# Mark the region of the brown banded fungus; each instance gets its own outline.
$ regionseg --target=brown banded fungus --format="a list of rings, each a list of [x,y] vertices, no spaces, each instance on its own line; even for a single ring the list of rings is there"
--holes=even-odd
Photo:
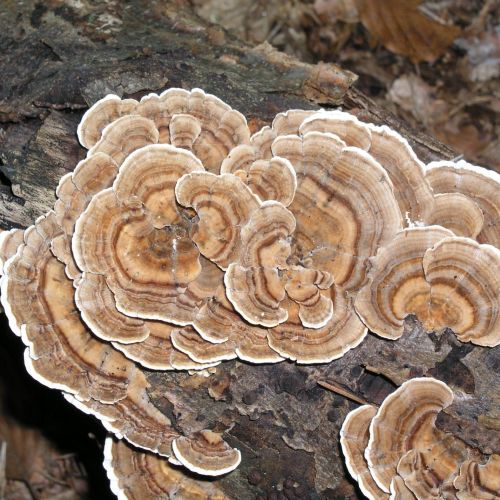
[[[481,245],[472,239],[455,237],[447,230],[438,226],[405,229],[387,246],[381,248],[371,263],[370,281],[358,294],[355,302],[356,310],[368,328],[385,338],[398,339],[403,331],[403,319],[410,314],[415,314],[428,331],[438,331],[447,327],[452,329],[461,341],[492,347],[500,343],[500,306],[499,302],[500,278],[500,250],[490,245]]]
[[[371,421],[369,431],[369,440],[365,451],[365,455],[371,475],[379,488],[388,493],[397,486],[391,483],[399,475],[404,481],[405,485],[417,499],[440,498],[454,498],[453,482],[459,471],[460,465],[475,453],[459,439],[438,429],[435,425],[437,414],[453,402],[453,392],[443,383],[433,378],[416,378],[408,381],[386,398]]]
[[[0,276],[2,276],[5,265],[8,260],[15,255],[19,246],[23,243],[24,239],[24,230],[20,229],[13,229],[6,231],[0,231]]]
[[[454,486],[458,491],[456,495],[459,500],[491,500],[498,499],[500,495],[500,455],[493,453],[485,463],[479,463],[473,460],[467,460],[461,465],[459,474],[454,481]]]
[[[333,306],[329,298],[320,294],[319,290],[329,288],[332,284],[330,274],[294,266],[288,266],[286,262],[290,252],[290,238],[295,228],[295,220],[292,213],[280,203],[272,200],[261,202],[237,176],[230,174],[216,175],[196,172],[185,176],[179,180],[176,189],[177,200],[182,205],[194,208],[199,218],[193,229],[192,236],[202,254],[226,270],[224,279],[227,297],[239,314],[251,324],[273,327],[287,320],[287,310],[280,306],[286,297],[299,304],[301,322],[307,327],[319,328],[329,321],[333,312]]]
[[[426,166],[426,178],[435,194],[458,193],[466,197],[477,205],[482,212],[484,217],[483,227],[477,236],[478,243],[488,243],[500,249],[500,195],[500,174],[491,170],[472,165],[462,160],[456,163],[446,161],[432,162]],[[471,212],[466,212],[466,218],[472,218]],[[463,217],[462,212],[459,217]]]
[[[72,281],[65,275],[64,265],[55,258],[50,251],[50,244],[53,238],[61,233],[54,213],[50,212],[37,220],[35,224],[26,230],[24,240],[17,252],[7,263],[2,281],[2,301],[12,329],[22,338],[27,347],[25,351],[25,362],[27,370],[32,376],[45,385],[62,390],[72,395],[72,399],[82,406],[100,405],[107,414],[119,414],[118,425],[121,435],[140,446],[152,449],[161,449],[163,453],[170,454],[170,442],[178,435],[170,426],[170,421],[152,405],[146,392],[147,384],[144,374],[130,361],[125,358],[109,344],[97,340],[82,321],[74,302]],[[105,421],[111,417],[94,413]],[[151,442],[155,443],[156,448],[150,448]]]
[[[202,475],[217,475],[233,471],[242,457],[217,434],[205,429],[183,437],[149,399],[146,370],[200,370],[237,357],[253,363],[276,363],[287,357],[300,363],[325,363],[340,357],[363,341],[369,328],[388,339],[399,337],[405,316],[415,313],[428,329],[452,328],[461,340],[489,346],[499,344],[499,251],[485,242],[496,244],[498,178],[476,167],[448,163],[424,167],[405,140],[389,128],[366,125],[346,112],[292,110],[277,115],[272,125],[251,136],[245,118],[219,99],[200,90],[171,89],[136,100],[107,96],[86,112],[77,131],[82,145],[88,149],[87,157],[59,182],[55,208],[26,231],[0,232],[0,265],[3,269],[2,301],[12,328],[26,343],[26,369],[43,384],[62,390],[70,403],[99,418],[110,432],[140,447],[162,454]],[[400,391],[411,394],[394,411],[426,446],[410,446],[394,423],[388,437],[376,434],[392,401],[389,397],[373,419],[374,408],[354,412],[343,427],[342,444],[352,474],[372,497],[429,498],[456,489],[490,487],[486,480],[472,484],[456,465],[474,457],[432,425],[437,412],[449,403],[449,393],[441,387],[420,391],[426,379]],[[169,495],[172,487],[205,498],[195,483],[186,479],[169,464],[137,452],[147,477],[140,478],[133,465],[116,463],[111,448],[132,456],[125,444],[107,444],[107,463],[116,489],[134,498],[136,481],[151,495]],[[427,398],[421,430],[410,426],[420,412],[406,403]],[[476,476],[481,465],[469,463]]]
[[[345,460],[346,466],[351,476],[357,481],[362,492],[365,496],[371,500],[387,500],[390,496],[380,489],[373,479],[364,456],[364,451],[368,444],[369,436],[369,428],[372,420],[378,409],[370,405],[364,405],[348,413],[345,419],[340,432],[340,441]]]
[[[134,449],[122,441],[117,441],[108,436],[104,449],[104,464],[111,486],[111,490],[119,499],[138,500],[155,500],[159,498],[172,498],[196,500],[227,500],[228,498],[215,484],[205,481],[201,481],[186,475],[183,471],[169,463],[166,459]]]
[[[174,189],[177,180],[185,173],[204,169],[198,159],[188,152],[168,145],[151,145],[138,150],[128,157],[122,166],[112,188],[106,189],[95,196],[76,224],[73,246],[73,253],[78,266],[84,273],[79,286],[86,280],[86,273],[105,275],[107,284],[113,293],[118,309],[129,316],[170,321],[179,324],[187,324],[191,321],[193,312],[188,301],[179,304],[189,285],[198,278],[202,270],[197,249],[189,237],[190,221],[189,216],[178,208],[175,202]]]
[[[140,116],[152,121],[159,135],[157,142],[176,146],[189,148],[201,161],[207,170],[217,172],[221,163],[232,148],[240,144],[249,144],[250,134],[245,117],[215,96],[207,94],[200,89],[186,90],[173,88],[165,91],[159,95],[155,94],[146,95],[139,101],[128,99],[121,101],[115,96],[109,95],[99,101],[86,112],[78,129],[78,135],[82,145],[88,148],[93,146],[105,132],[108,125],[119,121],[119,117],[129,117]]]
[[[174,441],[172,446],[175,458],[190,470],[199,474],[211,476],[215,476],[225,474],[235,469],[241,461],[241,454],[239,450],[232,448],[222,439],[221,435],[208,430],[204,430],[195,432],[189,436],[183,436],[178,438]]]

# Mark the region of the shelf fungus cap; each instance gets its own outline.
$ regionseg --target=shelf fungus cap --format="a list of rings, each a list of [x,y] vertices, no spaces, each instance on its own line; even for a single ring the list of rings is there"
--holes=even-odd
[[[431,289],[430,302],[434,329],[451,328],[462,342],[471,342],[479,345],[493,347],[500,344],[500,250],[492,245],[480,244],[470,238],[452,237],[442,240],[425,252],[423,260],[423,268]]]
[[[454,486],[459,491],[455,494],[459,500],[494,500],[499,498],[500,494],[500,455],[492,454],[486,463],[481,463],[471,460],[467,460],[460,466],[460,470],[458,475],[454,481]]]
[[[366,151],[368,151],[371,145],[371,131],[367,124],[360,121],[353,115],[349,113],[336,110],[330,111],[319,111],[306,118],[299,127],[299,132],[302,136],[311,131],[330,133],[336,135],[348,145],[357,147]]]
[[[365,457],[372,476],[379,488],[388,494],[392,478],[397,474],[397,465],[404,454],[413,449],[417,452],[425,450],[436,438],[433,432],[435,419],[438,413],[453,402],[453,394],[446,384],[435,379],[429,378],[415,378],[406,382],[384,400],[370,425],[370,437],[365,453]]]
[[[478,242],[490,244],[500,249],[500,226],[498,222],[500,218],[500,176],[497,172],[473,165],[462,160],[456,163],[448,161],[431,162],[426,166],[425,173],[427,179],[435,194],[454,193],[459,193],[467,197],[479,207],[483,213],[484,219],[483,227],[477,236]],[[456,214],[457,218],[462,217],[462,212]],[[470,217],[469,212],[466,217]]]
[[[15,255],[19,247],[24,241],[24,230],[15,228],[10,230],[0,231],[0,276],[2,276],[4,267],[6,263],[9,259]]]
[[[104,448],[104,465],[109,479],[112,492],[121,500],[155,500],[159,498],[174,498],[194,500],[228,500],[227,496],[213,483],[192,478],[177,468],[171,465],[167,459],[135,449],[121,441],[107,437]]]
[[[390,241],[396,233],[402,229],[402,216],[394,196],[393,185],[384,169],[363,150],[348,146],[334,134],[320,132],[308,132],[302,137],[291,135],[278,137],[272,144],[273,153],[290,161],[297,173],[297,189],[293,202],[288,208],[296,218],[297,224],[289,262],[331,274],[336,285],[350,291],[356,291],[366,280],[367,259],[376,253],[377,249]]]
[[[175,201],[174,188],[178,179],[186,173],[204,169],[200,161],[188,151],[165,144],[145,146],[131,154],[122,165],[112,187],[97,194],[77,221],[72,241],[72,249],[78,267],[87,274],[105,275],[107,284],[114,295],[117,309],[130,316],[171,321],[177,324],[189,324],[196,308],[180,307],[179,302],[186,292],[190,284],[199,279],[203,269],[200,262],[198,250],[189,235],[191,223],[189,216]]]
[[[122,99],[117,95],[109,94],[98,101],[87,110],[83,116],[77,129],[77,133],[80,144],[85,148],[89,149],[96,144],[99,140],[105,127],[122,116],[133,114],[138,102],[132,99]]]
[[[159,95],[150,94],[143,97],[136,111],[143,116],[154,121],[160,135],[159,143],[167,143],[190,150],[198,157],[208,171],[218,173],[223,160],[233,148],[241,144],[250,144],[250,132],[244,116],[217,97],[196,88],[189,91],[177,88],[170,88]]]
[[[449,229],[457,236],[469,237],[474,239],[478,237],[482,230],[484,225],[484,216],[483,212],[475,202],[470,198],[460,193],[444,193],[442,194],[435,194],[433,210],[428,216],[425,222],[428,225],[438,225]]]
[[[97,153],[78,163],[73,172],[62,177],[56,190],[57,199],[54,208],[56,219],[62,230],[62,234],[55,237],[51,243],[51,250],[58,259],[66,265],[66,274],[73,280],[77,279],[81,274],[75,262],[71,249],[71,242],[76,221],[88,205],[93,195],[111,186],[118,172],[118,167],[111,157],[104,153]]]
[[[300,304],[291,302],[287,308],[288,312],[288,321],[268,330],[269,346],[282,356],[296,361],[301,364],[326,363],[341,357],[348,351],[359,345],[367,334],[367,328],[361,321],[356,313],[351,299],[345,291],[333,285],[327,291],[322,291],[322,295],[328,296],[333,304],[332,316],[329,321],[322,327],[314,329],[304,327],[300,316]]]
[[[371,331],[384,338],[397,339],[403,334],[405,317],[414,313],[427,327],[432,327],[432,322],[430,310],[430,286],[425,277],[422,261],[425,252],[435,244],[444,238],[453,236],[453,232],[438,226],[408,228],[398,233],[390,243],[380,248],[375,256],[370,259],[370,267],[368,275],[368,282],[358,293],[355,300],[356,312]]]
[[[233,149],[223,162],[221,166],[221,174],[227,173],[231,173],[239,177],[262,201],[271,200],[277,201],[288,207],[293,200],[297,185],[296,173],[291,164],[286,158],[274,157],[270,159],[258,159],[250,146],[242,145]]]
[[[368,465],[364,456],[364,452],[369,440],[369,426],[378,409],[371,405],[364,405],[350,412],[346,417],[340,431],[340,441],[347,468],[351,476],[357,481],[362,492],[365,496],[371,500],[388,500],[389,495],[381,490],[374,481],[368,468]]]
[[[112,403],[124,398],[130,381],[136,371],[134,364],[126,359],[109,345],[96,340],[81,319],[73,299],[74,287],[64,272],[64,265],[53,256],[50,250],[51,239],[61,233],[53,212],[36,220],[35,225],[26,230],[23,243],[14,257],[9,260],[2,278],[2,302],[13,330],[19,334],[27,347],[25,354],[25,364],[29,373],[46,386],[64,390],[84,399],[92,398],[107,403]]]
[[[239,450],[230,447],[223,439],[220,434],[207,430],[193,432],[190,436],[183,436],[178,438],[173,442],[172,447],[175,458],[187,468],[192,471],[202,475],[217,476],[230,472],[236,468],[241,461],[241,454]]]

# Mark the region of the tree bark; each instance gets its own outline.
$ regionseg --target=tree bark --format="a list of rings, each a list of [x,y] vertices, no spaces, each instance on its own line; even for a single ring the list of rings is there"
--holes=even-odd
[[[409,128],[404,122],[377,106],[354,87],[355,75],[332,64],[309,65],[280,53],[267,44],[250,48],[216,25],[209,25],[195,16],[184,1],[79,2],[59,0],[38,3],[28,0],[21,2],[3,2],[0,17],[0,149],[0,227],[26,227],[53,206],[56,186],[61,176],[72,169],[85,154],[76,137],[76,127],[85,109],[107,93],[136,97],[169,87],[201,88],[220,97],[245,115],[254,131],[272,120],[276,113],[293,108],[343,107],[367,121],[387,124],[406,137],[423,161],[453,158],[454,152],[434,139]],[[319,380],[333,381],[369,402],[379,403],[395,386],[414,376],[432,375],[448,383],[456,393],[455,403],[439,417],[438,425],[486,453],[500,452],[500,351],[459,343],[450,331],[440,335],[426,334],[418,323],[409,318],[404,336],[394,343],[371,335],[357,348],[327,365],[301,366],[288,362],[272,365],[255,366],[236,361],[223,363],[210,378],[184,373],[148,373],[152,397],[157,407],[173,416],[177,426],[185,432],[203,428],[227,431],[230,443],[243,451],[241,468],[218,482],[231,498],[362,498],[345,469],[339,445],[339,430],[345,416],[357,404],[318,385]]]

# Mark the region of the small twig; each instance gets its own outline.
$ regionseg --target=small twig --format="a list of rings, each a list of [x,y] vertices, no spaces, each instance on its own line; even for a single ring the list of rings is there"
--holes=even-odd
[[[378,406],[363,399],[358,396],[350,391],[345,389],[339,385],[333,382],[329,382],[320,380],[321,381],[317,381],[317,384],[328,390],[329,390],[346,398],[361,404],[374,406]]]

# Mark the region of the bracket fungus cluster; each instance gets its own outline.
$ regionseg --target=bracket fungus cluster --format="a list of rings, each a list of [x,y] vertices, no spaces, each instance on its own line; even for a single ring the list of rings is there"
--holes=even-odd
[[[454,499],[496,499],[500,490],[500,456],[494,454],[486,458],[456,437],[437,428],[435,424],[437,415],[453,402],[453,393],[445,383],[432,378],[415,378],[407,381],[383,401],[379,408],[369,405],[359,407],[348,414],[341,429],[341,445],[349,472],[358,483],[363,494],[370,499]]]
[[[144,370],[203,370],[235,357],[253,363],[277,363],[287,358],[302,363],[326,363],[340,357],[363,341],[368,329],[391,340],[400,337],[405,316],[415,314],[428,330],[453,329],[461,341],[492,347],[500,343],[499,277],[500,273],[500,175],[463,163],[439,162],[424,166],[403,138],[386,126],[367,125],[346,112],[292,110],[277,115],[272,124],[251,135],[245,117],[217,98],[200,90],[171,89],[136,100],[107,96],[87,110],[78,128],[79,141],[88,150],[86,158],[59,182],[55,207],[26,230],[0,233],[2,302],[12,328],[27,346],[25,360],[28,371],[42,383],[64,391],[68,400],[83,410],[99,417],[110,431],[140,447],[162,454],[200,474],[218,475],[236,468],[241,455],[209,429],[185,436],[150,402]]]

